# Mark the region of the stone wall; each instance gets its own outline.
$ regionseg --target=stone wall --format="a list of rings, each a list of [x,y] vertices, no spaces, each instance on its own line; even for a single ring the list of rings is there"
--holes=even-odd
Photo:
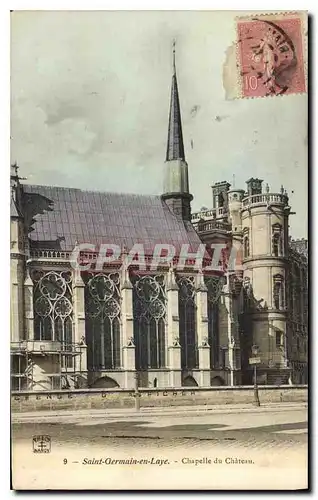
[[[24,392],[13,392],[11,398],[11,406],[12,412],[19,412],[49,410],[71,410],[92,408],[93,409],[117,409],[133,409],[135,404],[135,391],[118,389],[91,389],[89,390],[58,391]],[[165,389],[140,389],[140,407],[170,407],[204,405],[224,405],[229,404],[252,405],[254,398],[254,391],[252,386],[232,387]],[[307,386],[263,386],[258,389],[261,404],[280,402],[307,403]]]

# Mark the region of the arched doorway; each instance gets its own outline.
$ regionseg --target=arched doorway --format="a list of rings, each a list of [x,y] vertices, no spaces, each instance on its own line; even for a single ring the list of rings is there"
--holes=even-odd
[[[91,384],[91,388],[118,388],[120,387],[118,383],[113,379],[107,376],[103,377],[101,377],[94,381],[92,385]]]
[[[183,380],[183,386],[192,387],[197,387],[198,385],[196,381],[192,376],[188,375]]]
[[[216,376],[211,379],[211,386],[221,386],[225,385],[225,382],[223,378],[219,376]]]

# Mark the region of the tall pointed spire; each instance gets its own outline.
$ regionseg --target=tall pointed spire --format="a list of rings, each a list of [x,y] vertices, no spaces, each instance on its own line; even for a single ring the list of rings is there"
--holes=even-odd
[[[173,75],[176,75],[176,70],[175,55],[176,49],[175,51],[176,41],[174,38],[172,45],[173,49]]]
[[[173,69],[171,95],[169,121],[168,137],[165,166],[164,171],[164,181],[162,198],[171,211],[175,214],[177,218],[190,222],[191,218],[191,208],[190,203],[193,198],[189,191],[189,185],[188,166],[185,160],[180,107],[176,74],[175,53],[175,40],[173,43]]]
[[[185,160],[184,148],[182,131],[182,127],[180,107],[176,72],[175,55],[175,39],[173,42],[173,68],[172,83],[171,92],[170,109],[169,120],[168,137],[167,144],[166,161],[177,160]]]

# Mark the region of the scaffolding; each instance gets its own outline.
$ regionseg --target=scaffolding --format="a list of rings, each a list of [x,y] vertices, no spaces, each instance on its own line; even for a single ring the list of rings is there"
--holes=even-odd
[[[19,342],[11,342],[11,390],[17,391],[32,390],[37,382],[34,378],[34,366],[38,357],[53,356],[58,357],[58,371],[53,373],[45,373],[45,377],[50,383],[51,387],[47,387],[48,390],[52,390],[75,389],[80,387],[80,379],[87,373],[82,368],[82,355],[86,346],[81,343],[69,343],[64,346],[61,342],[55,343],[60,345],[55,349],[49,348],[51,342],[31,341],[21,341]],[[75,362],[79,358],[79,362]]]

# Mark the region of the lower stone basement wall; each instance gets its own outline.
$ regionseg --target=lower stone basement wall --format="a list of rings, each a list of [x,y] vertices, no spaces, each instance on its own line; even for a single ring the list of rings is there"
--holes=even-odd
[[[93,409],[126,409],[134,409],[135,403],[135,396],[134,391],[118,389],[92,389],[88,390],[61,391],[21,392],[12,392],[11,399],[11,412],[19,412],[49,410],[71,410],[92,408]],[[169,407],[202,405],[247,404],[252,404],[254,400],[254,387],[237,387],[210,388],[172,389],[161,390],[151,389],[140,390],[140,407]],[[261,404],[279,402],[306,403],[308,398],[308,390],[306,386],[261,386],[259,390],[259,397]]]

